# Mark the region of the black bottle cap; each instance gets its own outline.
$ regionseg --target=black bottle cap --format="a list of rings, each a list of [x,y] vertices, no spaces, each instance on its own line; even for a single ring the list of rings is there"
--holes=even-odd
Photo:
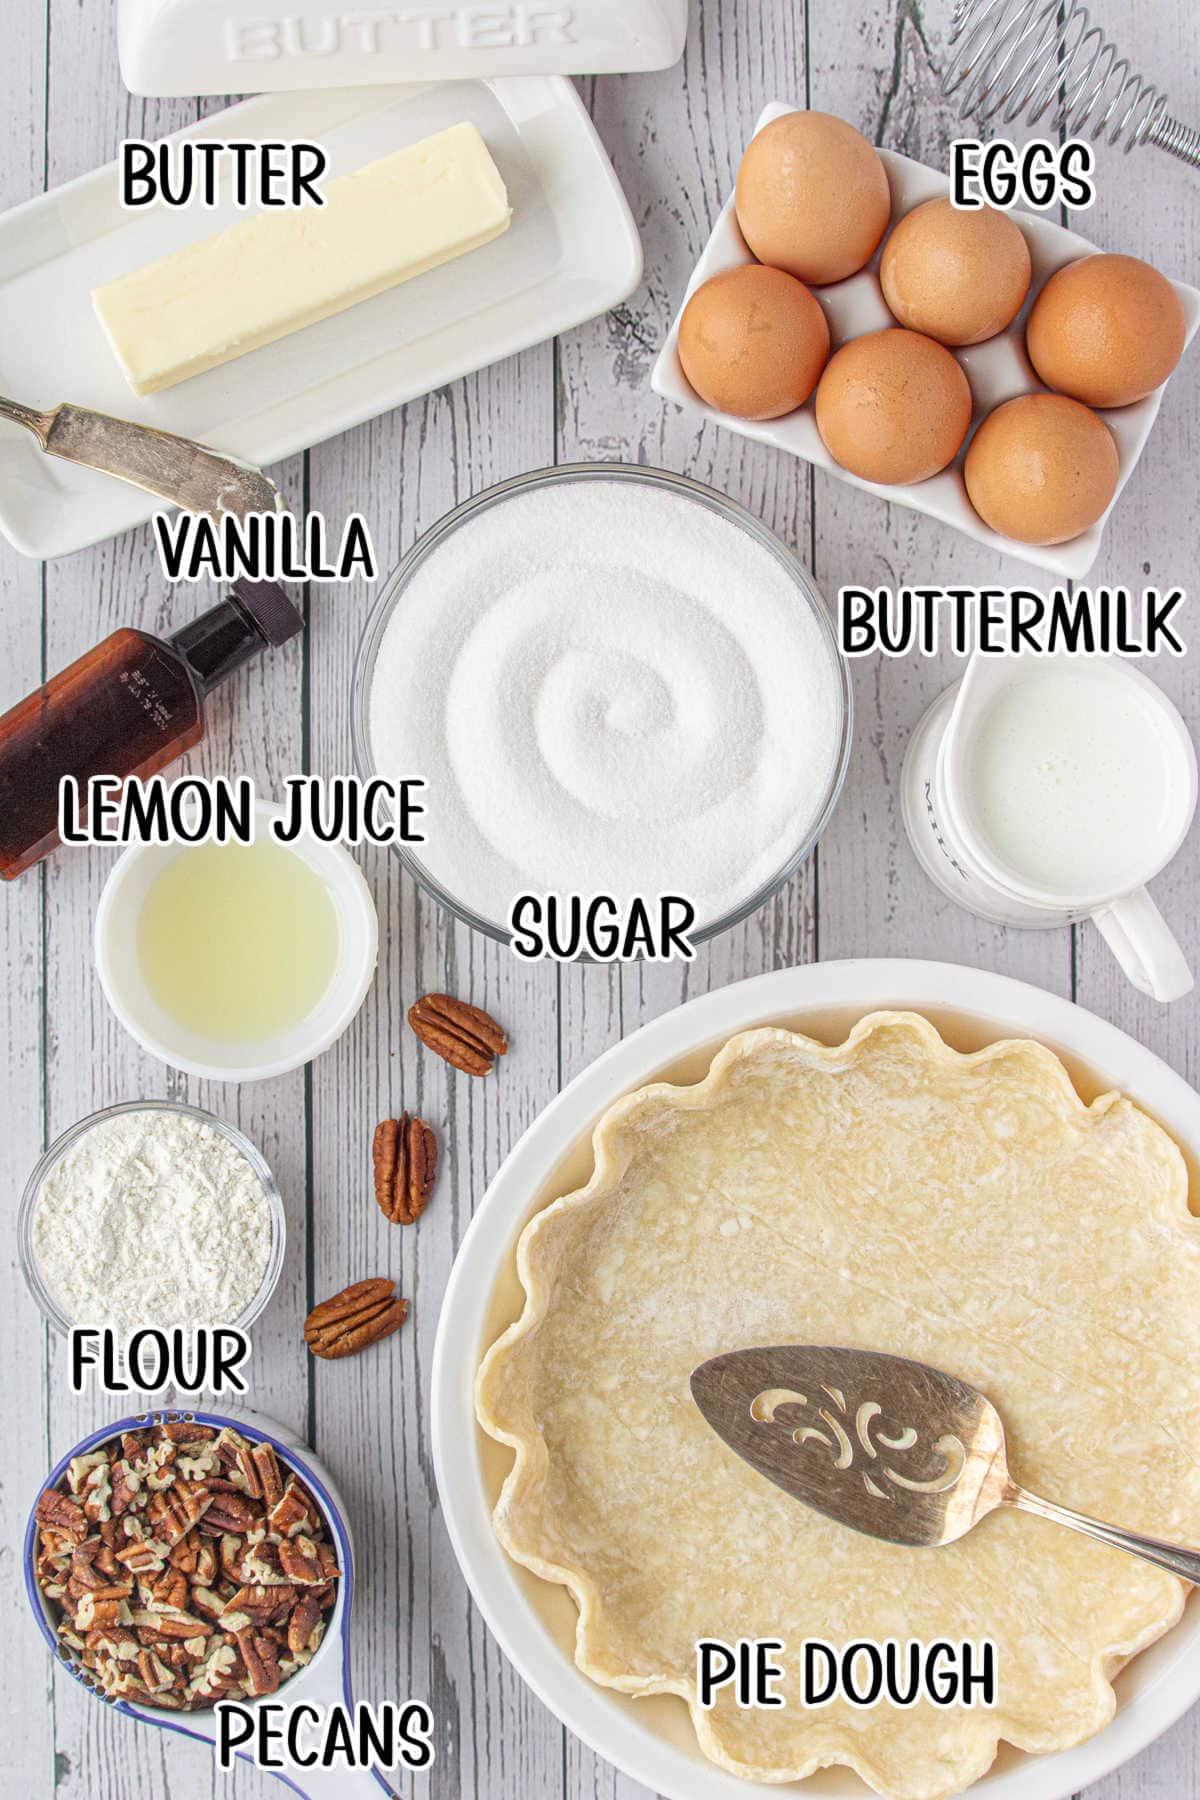
[[[269,581],[252,581],[242,578],[232,584],[231,595],[244,610],[269,647],[281,645],[304,630],[303,616],[279,585]]]

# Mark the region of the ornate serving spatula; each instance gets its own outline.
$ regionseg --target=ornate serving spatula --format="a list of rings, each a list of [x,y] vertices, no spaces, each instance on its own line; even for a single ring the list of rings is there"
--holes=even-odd
[[[699,1366],[690,1377],[692,1396],[710,1426],[753,1468],[788,1493],[831,1518],[872,1536],[911,1546],[936,1546],[956,1541],[992,1510],[1005,1505],[1044,1517],[1140,1557],[1200,1586],[1200,1552],[1100,1522],[1026,1492],[1008,1473],[1003,1422],[992,1403],[974,1387],[933,1367],[892,1355],[824,1346],[752,1348],[721,1355]]]
[[[61,405],[49,413],[40,412],[0,395],[0,419],[20,424],[33,433],[46,454],[112,475],[187,511],[207,513],[218,519],[223,512],[243,517],[250,513],[276,511],[279,495],[275,484],[260,471],[187,438],[71,405]]]

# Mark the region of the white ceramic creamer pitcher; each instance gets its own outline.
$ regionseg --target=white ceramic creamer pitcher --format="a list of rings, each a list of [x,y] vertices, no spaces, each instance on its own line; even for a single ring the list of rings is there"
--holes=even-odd
[[[1156,684],[1125,660],[1102,656],[984,657],[974,656],[962,681],[939,697],[914,731],[903,767],[902,802],[906,828],[919,862],[940,889],[980,917],[1009,926],[1050,928],[1092,917],[1134,986],[1162,1002],[1180,998],[1194,985],[1184,954],[1144,887],[1175,855],[1190,827],[1197,803],[1197,760],[1191,738],[1176,708]]]

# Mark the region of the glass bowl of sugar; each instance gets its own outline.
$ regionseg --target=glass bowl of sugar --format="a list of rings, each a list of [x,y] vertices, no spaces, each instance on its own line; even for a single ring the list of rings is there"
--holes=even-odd
[[[695,908],[688,940],[696,945],[747,918],[792,878],[829,822],[845,778],[852,732],[852,692],[827,611],[811,577],[781,541],[748,511],[715,490],[683,476],[631,465],[592,463],[539,470],[492,487],[449,513],[414,545],[383,589],[364,628],[352,685],[352,729],[356,767],[363,778],[423,779],[423,843],[395,847],[415,879],[456,918],[500,942],[511,941],[513,904],[523,895],[609,897],[617,908],[679,895]]]
[[[122,1335],[137,1329],[232,1325],[247,1332],[268,1304],[282,1272],[287,1228],[282,1198],[269,1166],[253,1143],[229,1123],[185,1102],[148,1099],[118,1103],[82,1118],[55,1139],[30,1173],[17,1215],[18,1254],[28,1289],[49,1325],[65,1336],[75,1325],[110,1326]]]

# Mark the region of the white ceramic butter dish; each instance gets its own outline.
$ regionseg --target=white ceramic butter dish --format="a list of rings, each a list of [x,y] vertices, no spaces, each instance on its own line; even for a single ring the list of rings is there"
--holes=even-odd
[[[177,433],[263,468],[497,360],[572,328],[628,297],[641,278],[642,258],[636,227],[605,151],[572,82],[561,76],[523,78],[261,96],[188,126],[177,139],[316,139],[329,155],[329,176],[338,177],[465,119],[478,126],[505,181],[514,219],[504,235],[457,260],[231,362],[141,400],[132,393],[93,309],[90,290],[244,218],[231,206],[125,211],[114,164],[0,215],[0,388],[47,408],[63,399]],[[25,555],[59,556],[148,521],[160,502],[105,475],[47,459],[27,432],[0,424],[0,529]]]
[[[415,4],[346,8],[324,0],[300,10],[295,0],[119,0],[118,27],[122,75],[130,90],[140,95],[173,96],[277,91],[406,81],[645,71],[669,67],[681,57],[687,30],[688,0],[558,0],[499,0],[494,4]]]
[[[785,450],[878,497],[933,516],[993,549],[1017,556],[1063,578],[1084,578],[1098,554],[1107,517],[1140,458],[1161,404],[1163,387],[1131,406],[1101,412],[1116,441],[1120,463],[1118,487],[1108,510],[1093,528],[1057,546],[1032,546],[998,534],[985,525],[967,498],[962,472],[966,445],[950,467],[923,483],[906,486],[875,484],[860,479],[835,464],[819,435],[812,400],[796,412],[772,421],[751,422],[720,413],[701,402],[683,373],[678,354],[678,313],[651,377],[654,390],[688,410],[751,439]],[[1029,299],[1011,326],[993,339],[955,353],[970,382],[974,400],[974,425],[1003,401],[1026,392],[1043,391],[1026,356],[1023,339]],[[833,346],[893,324],[878,278],[879,252],[865,270],[838,284],[813,290],[828,318]],[[1029,243],[1033,266],[1031,299],[1055,270],[1097,250],[1097,245],[1039,215],[1021,211],[1015,215]],[[880,150],[892,190],[892,224],[922,202],[948,193],[948,178],[937,170],[885,149]],[[737,226],[732,196],[723,207],[679,307],[703,282],[722,271],[754,261]],[[1173,281],[1184,309],[1189,344],[1200,323],[1200,291]],[[795,108],[774,102],[761,115],[755,132]]]

